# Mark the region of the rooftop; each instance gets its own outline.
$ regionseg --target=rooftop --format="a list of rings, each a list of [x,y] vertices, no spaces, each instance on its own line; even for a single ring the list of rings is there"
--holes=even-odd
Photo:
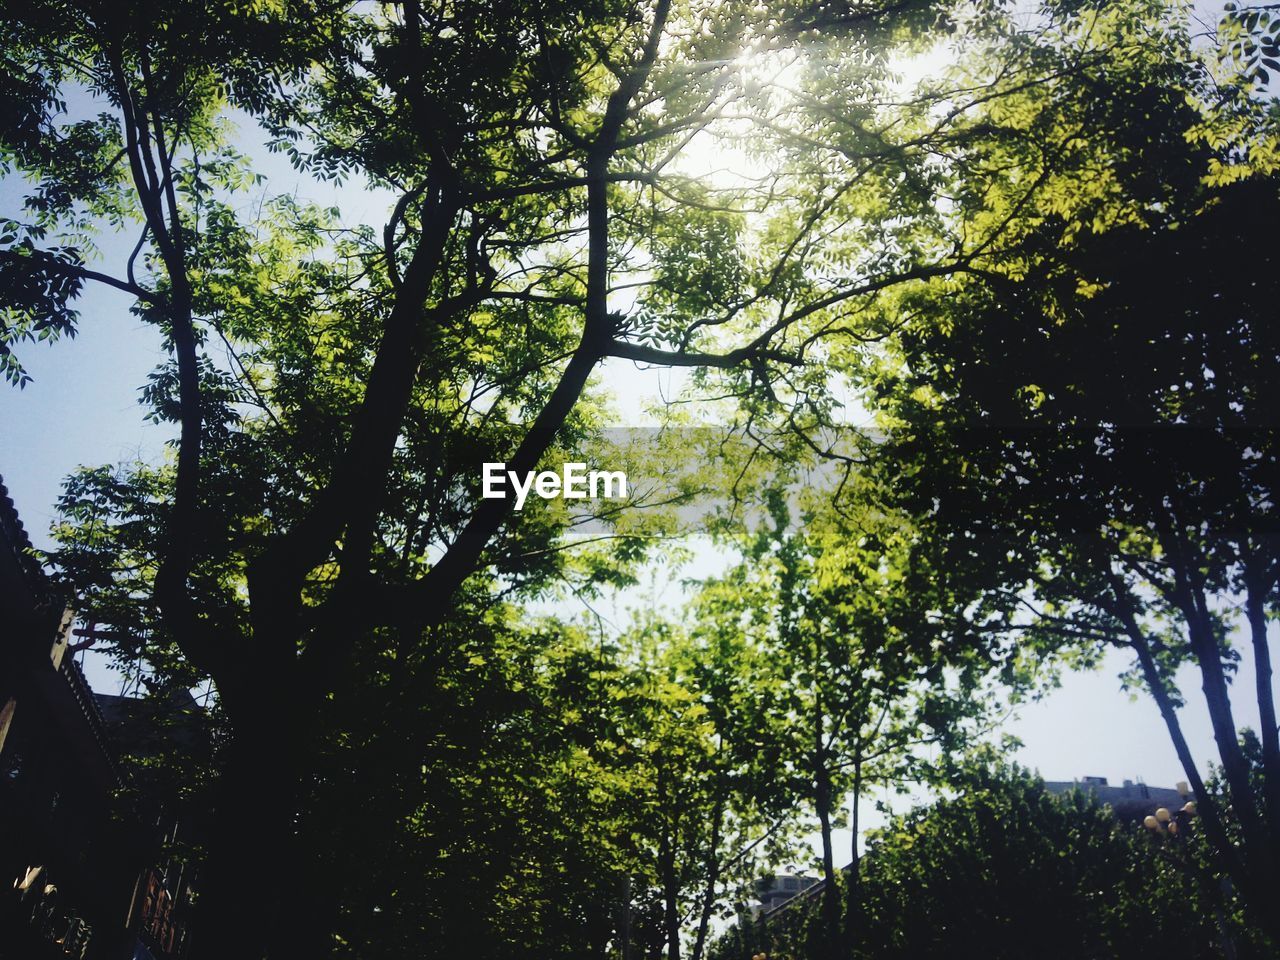
[[[54,605],[54,592],[43,570],[31,553],[32,545],[1,475],[0,478],[0,609],[6,616],[29,623],[49,614]]]
[[[1140,820],[1160,807],[1172,808],[1181,806],[1193,796],[1184,783],[1175,788],[1149,786],[1141,781],[1125,780],[1118,786],[1109,784],[1106,777],[1087,776],[1074,781],[1046,781],[1044,785],[1047,791],[1054,794],[1063,794],[1075,789],[1093,795],[1100,802],[1110,806],[1117,817],[1123,820]]]

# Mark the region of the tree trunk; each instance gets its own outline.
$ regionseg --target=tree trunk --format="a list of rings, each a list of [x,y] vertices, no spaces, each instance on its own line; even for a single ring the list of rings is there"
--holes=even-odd
[[[621,960],[632,960],[632,879],[629,872],[624,880],[622,903],[621,934]]]
[[[289,915],[287,907],[297,907],[298,893],[287,886],[301,883],[308,871],[293,841],[300,749],[284,711],[258,710],[251,714],[241,710],[227,752],[227,761],[216,788],[216,808],[206,836],[206,857],[195,885],[199,898],[193,919],[191,960],[258,960],[263,957],[282,958],[300,955],[295,944],[281,941],[304,926],[319,926],[314,916]]]
[[[720,875],[720,862],[719,853],[720,839],[725,809],[725,800],[721,797],[716,807],[708,849],[707,880],[702,900],[701,912],[691,960],[701,960],[704,950],[709,927],[710,918],[715,902],[715,891]]]
[[[675,879],[674,858],[670,840],[664,836],[664,853],[662,866],[664,905],[664,928],[667,947],[667,960],[680,960],[681,954],[680,934],[681,930],[678,903],[678,886]]]
[[[1280,815],[1280,742],[1272,684],[1272,667],[1267,634],[1266,599],[1275,583],[1265,576],[1247,576],[1246,610],[1254,658],[1255,684],[1261,730],[1260,737],[1263,754],[1264,778],[1265,819],[1273,826]],[[1280,831],[1272,827],[1272,856],[1276,864],[1280,866]]]
[[[823,942],[821,951],[823,956],[835,960],[838,951],[840,915],[839,897],[835,874],[831,824],[832,785],[823,738],[824,726],[820,721],[815,726],[815,803],[821,830],[823,885],[821,907]]]
[[[1273,908],[1265,884],[1260,884],[1252,863],[1245,859],[1230,841],[1217,802],[1207,791],[1182,730],[1173,701],[1169,696],[1145,635],[1138,626],[1128,597],[1114,575],[1111,581],[1118,605],[1114,611],[1124,625],[1148,686],[1157,704],[1179,759],[1197,800],[1197,808],[1217,864],[1224,874],[1231,878],[1241,892],[1245,910],[1253,923],[1276,942],[1280,944],[1280,920]]]
[[[855,757],[850,826],[852,834],[851,847],[851,858],[847,873],[844,940],[847,954],[851,957],[861,930],[861,906],[859,835],[860,831],[860,802],[862,787],[862,760],[860,755]]]
[[[657,785],[662,822],[660,831],[659,856],[659,867],[664,903],[663,925],[667,947],[667,960],[680,960],[680,921],[678,899],[679,892],[675,860],[674,824],[669,815],[667,778],[660,766]]]
[[[1163,518],[1161,538],[1167,542],[1174,579],[1173,588],[1164,591],[1177,607],[1186,623],[1191,647],[1201,676],[1202,689],[1208,710],[1224,778],[1228,785],[1232,807],[1244,838],[1244,857],[1248,870],[1265,888],[1280,885],[1279,864],[1272,862],[1270,831],[1251,781],[1249,767],[1239,743],[1239,732],[1234,719],[1220,642],[1213,615],[1208,606],[1203,571],[1203,557],[1190,544],[1175,516]]]

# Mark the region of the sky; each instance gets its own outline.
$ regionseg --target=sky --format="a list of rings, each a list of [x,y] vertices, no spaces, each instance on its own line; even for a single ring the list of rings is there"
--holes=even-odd
[[[62,479],[78,466],[163,458],[172,428],[147,423],[137,398],[147,375],[164,356],[159,334],[130,314],[127,295],[96,286],[82,296],[78,336],[52,344],[21,344],[21,357],[33,379],[23,390],[0,383],[0,473],[36,546],[50,546],[48,531]],[[1127,778],[1167,787],[1185,778],[1154,703],[1146,697],[1134,698],[1122,691],[1117,675],[1128,663],[1118,652],[1094,672],[1066,674],[1060,688],[1012,714],[1003,728],[1023,741],[1015,759],[1052,781],[1102,775],[1115,784]],[[339,188],[306,180],[279,158],[262,155],[259,165],[267,175],[270,191],[342,206],[346,221],[380,223],[385,201],[354,183]],[[626,361],[611,360],[603,375],[619,396],[631,398],[621,415],[633,423],[644,398],[673,397],[684,381],[678,372],[641,369]],[[1200,766],[1214,755],[1211,732],[1191,668],[1179,676],[1188,695],[1182,723]],[[1241,689],[1237,717],[1240,726],[1257,726],[1251,661],[1246,657],[1236,682]],[[96,690],[115,692],[119,683],[101,661],[89,657],[85,667]],[[0,215],[11,215],[20,197],[20,185],[0,179]],[[681,589],[674,580],[650,586],[650,597],[675,606]],[[639,600],[635,593],[618,596],[609,606],[609,615],[619,623]],[[717,559],[709,550],[694,561],[693,575],[714,569]],[[132,246],[129,242],[103,243],[109,252]],[[838,837],[839,849],[847,849],[848,836]]]

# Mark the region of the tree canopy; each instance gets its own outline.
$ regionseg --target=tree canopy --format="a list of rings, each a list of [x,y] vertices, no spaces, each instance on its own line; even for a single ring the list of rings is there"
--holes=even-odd
[[[868,785],[955,778],[958,749],[985,733],[993,700],[1025,693],[1042,663],[1090,663],[1107,644],[1134,651],[1136,683],[1155,695],[1198,795],[1209,845],[1259,927],[1278,935],[1262,901],[1280,871],[1280,761],[1267,636],[1280,578],[1275,539],[1275,268],[1267,232],[1276,209],[1275,29],[1268,12],[1230,10],[1212,43],[1192,38],[1184,7],[1147,0],[1093,3],[597,0],[588,3],[454,2],[71,3],[45,0],[0,5],[0,168],[22,203],[0,221],[0,373],[20,388],[31,343],[73,335],[94,285],[129,295],[133,316],[158,329],[168,355],[141,390],[147,416],[175,435],[163,462],[84,466],[65,482],[50,563],[85,617],[110,626],[108,651],[155,696],[209,684],[213,757],[186,758],[172,787],[209,814],[194,950],[202,957],[513,955],[537,949],[578,957],[704,957],[719,921],[814,817],[822,840],[824,956],[848,955],[883,905],[860,892],[857,810]],[[498,461],[521,474],[598,449],[617,420],[608,391],[622,365],[689,369],[684,414],[668,403],[660,455],[694,464],[682,480],[725,496],[702,531],[729,563],[690,587],[681,611],[645,610],[624,625],[544,607],[566,585],[584,602],[671,559],[672,517],[633,500],[594,516],[600,536],[581,536],[565,503],[481,498],[480,465]],[[1185,661],[1200,669],[1231,806],[1215,800],[1185,747],[1172,672]],[[1261,716],[1259,776],[1239,742],[1229,696],[1237,620],[1248,633]],[[267,157],[370,200],[373,222],[272,189]],[[293,879],[263,891],[259,914],[240,910],[243,864],[266,860]],[[840,880],[831,833],[850,794],[855,835],[849,880]],[[658,481],[680,471],[641,449],[634,463]],[[836,481],[795,496],[814,473]],[[273,924],[275,910],[314,922]]]

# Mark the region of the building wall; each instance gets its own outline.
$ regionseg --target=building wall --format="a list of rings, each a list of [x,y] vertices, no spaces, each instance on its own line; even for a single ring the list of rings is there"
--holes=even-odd
[[[79,960],[123,960],[133,955],[133,939],[126,922],[135,879],[141,868],[138,839],[115,814],[113,797],[119,781],[100,713],[80,669],[67,652],[73,618],[29,553],[30,542],[0,481],[0,958],[16,960],[69,957]]]

